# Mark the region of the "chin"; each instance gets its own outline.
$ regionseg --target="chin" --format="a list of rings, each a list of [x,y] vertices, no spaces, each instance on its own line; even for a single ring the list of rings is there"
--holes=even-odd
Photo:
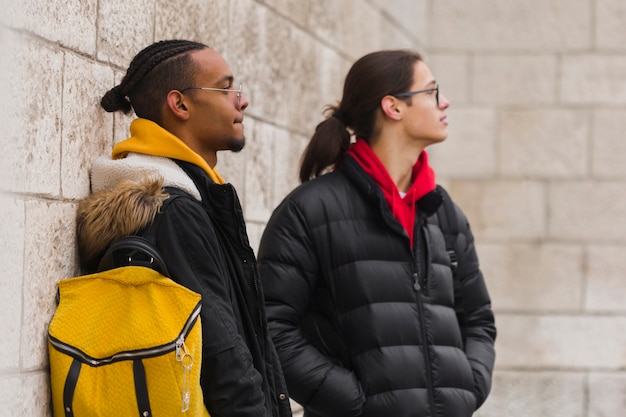
[[[245,141],[246,143],[245,137],[244,137],[240,139],[233,139],[229,142],[228,146],[228,150],[232,152],[237,153],[243,150],[245,146]]]

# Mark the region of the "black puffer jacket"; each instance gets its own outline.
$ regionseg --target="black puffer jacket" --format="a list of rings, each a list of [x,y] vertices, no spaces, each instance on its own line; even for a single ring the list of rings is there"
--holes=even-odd
[[[349,155],[338,170],[304,184],[289,195],[275,211],[262,238],[259,260],[270,330],[279,354],[291,396],[305,407],[307,414],[328,417],[362,416],[367,417],[468,417],[484,402],[490,390],[494,358],[495,325],[489,297],[479,266],[472,235],[465,216],[456,207],[460,233],[456,240],[459,288],[455,293],[450,260],[436,213],[443,199],[435,190],[419,200],[413,252],[405,231],[393,216],[380,189]]]

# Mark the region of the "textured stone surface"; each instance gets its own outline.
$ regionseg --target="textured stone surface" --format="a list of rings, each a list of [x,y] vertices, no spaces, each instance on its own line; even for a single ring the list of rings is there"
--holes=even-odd
[[[274,130],[271,126],[258,122],[252,126],[252,132],[247,139],[247,146],[245,174],[245,208],[246,218],[258,222],[266,222],[273,208],[272,202],[273,186],[273,179],[271,173],[274,165],[273,161],[274,139]]]
[[[0,410],[2,410],[2,416],[20,417],[24,416],[33,417],[45,417],[49,416],[49,397],[48,374],[43,372],[25,374],[21,376],[13,375],[0,375]]]
[[[512,1],[488,0],[437,0],[432,2],[431,47],[455,49],[464,48],[475,50],[525,50],[530,49],[553,50],[567,50],[588,48],[591,44],[591,9],[588,0],[574,0],[566,2],[559,0],[516,0]]]
[[[121,67],[127,68],[133,57],[142,49],[154,41],[154,24],[155,2],[151,0],[137,0],[132,2],[121,0],[108,0],[99,3],[97,22],[98,37],[97,46],[97,56],[99,60],[109,62]]]
[[[7,51],[11,64],[8,80],[8,89],[6,93],[8,97],[20,97],[20,99],[12,101],[5,114],[8,125],[3,128],[7,146],[3,155],[2,170],[6,175],[2,176],[2,188],[9,191],[54,195],[58,195],[60,191],[61,134],[63,54],[39,43],[10,34],[8,40],[11,44]],[[29,77],[23,75],[31,73],[38,75]]]
[[[626,325],[626,316],[542,315],[515,315],[502,313],[497,316],[499,332],[496,344],[499,366],[507,368],[511,367],[536,371],[542,368],[576,370],[581,371],[587,368],[610,370],[619,370],[626,366],[626,334],[622,331]]]
[[[0,376],[6,372],[15,372],[20,366],[19,356],[20,348],[20,336],[22,329],[22,285],[24,254],[24,246],[25,210],[23,201],[19,199],[14,199],[7,196],[0,196],[0,239],[0,262],[3,266],[5,279],[0,280],[0,313],[3,318],[0,322],[0,350],[6,353],[0,356]]]
[[[626,164],[623,163],[626,158],[626,110],[622,109],[604,109],[593,112],[593,136],[591,166],[591,172],[594,176],[606,179],[622,179],[626,178]]]
[[[613,417],[622,415],[626,407],[626,373],[622,372],[616,373],[592,373],[589,378],[589,417]]]
[[[491,110],[473,109],[453,109],[447,110],[448,122],[448,137],[445,142],[428,147],[428,151],[432,157],[432,162],[437,174],[442,177],[449,178],[487,178],[493,176],[497,169],[497,162],[495,129],[497,121],[495,112]]]
[[[545,200],[544,187],[540,184],[528,181],[491,181],[487,182],[455,181],[450,184],[449,190],[455,200],[465,212],[471,224],[473,231],[479,242],[483,240],[496,239],[502,240],[511,239],[528,239],[532,240],[542,238],[545,234]]]
[[[585,308],[595,312],[614,312],[622,314],[626,312],[626,303],[623,302],[626,298],[626,287],[624,284],[624,273],[626,270],[626,259],[623,254],[625,250],[620,246],[594,246],[587,248],[586,273],[587,286]]]
[[[553,184],[550,188],[549,214],[549,237],[574,241],[589,240],[599,242],[610,242],[619,241],[623,242],[626,235],[626,222],[623,217],[626,212],[626,196],[624,192],[624,184],[617,182],[593,182],[589,181],[579,182],[572,181]]]
[[[626,47],[626,3],[620,0],[597,0],[595,10],[596,14],[595,19],[595,47],[599,49],[618,50],[623,51]]]
[[[229,2],[225,0],[210,1],[198,0],[183,0],[174,2],[167,0],[157,0],[155,10],[155,40],[168,39],[187,39],[197,41],[205,44],[219,52],[225,55],[228,38],[228,29],[230,25],[239,25],[237,21],[229,22]]]
[[[534,373],[522,372],[496,372],[494,380],[491,395],[482,408],[477,413],[476,417],[526,417],[531,416],[554,417],[585,417],[584,411],[585,376],[581,373],[538,372]]]
[[[562,101],[569,104],[596,104],[600,105],[611,104],[626,104],[626,56],[616,55],[595,55],[580,55],[564,56],[562,62],[560,90]]]
[[[451,103],[451,109],[455,110],[457,105],[467,103],[470,95],[469,69],[471,60],[467,56],[460,54],[430,54],[423,57],[425,62],[435,76],[440,87],[440,94],[446,97]]]
[[[69,0],[58,3],[54,1],[26,0],[17,2],[6,0],[10,12],[1,14],[8,17],[7,23],[27,30],[51,42],[59,44],[86,54],[93,55],[96,49],[96,39],[97,35],[96,26],[98,0]]]
[[[41,369],[47,362],[47,350],[46,346],[47,326],[56,306],[56,283],[61,279],[77,275],[75,240],[75,212],[76,208],[74,204],[33,200],[26,203],[26,218],[24,250],[26,254],[37,254],[28,257],[25,263],[23,288],[24,296],[21,342],[22,366],[28,370]]]
[[[499,128],[501,145],[500,150],[501,154],[500,163],[501,171],[506,177],[523,178],[546,178],[551,179],[580,178],[589,172],[588,159],[589,117],[587,112],[583,110],[547,109],[537,109],[502,112]]]
[[[88,195],[90,190],[89,172],[93,159],[109,152],[113,127],[113,116],[103,111],[100,105],[100,100],[104,94],[111,86],[114,75],[111,69],[80,58],[68,53],[65,60],[64,82],[63,125],[62,160],[61,178],[63,196],[67,198],[82,198]]]
[[[584,287],[584,259],[582,247],[553,244],[485,244],[478,246],[481,267],[489,289],[493,305],[496,310],[517,311],[544,311],[557,312],[581,310]]]
[[[530,104],[535,105],[545,103],[554,103],[556,99],[556,93],[557,57],[548,55],[497,55],[493,56],[487,55],[476,55],[473,60],[473,73],[472,90],[473,102],[490,105],[507,104]]]

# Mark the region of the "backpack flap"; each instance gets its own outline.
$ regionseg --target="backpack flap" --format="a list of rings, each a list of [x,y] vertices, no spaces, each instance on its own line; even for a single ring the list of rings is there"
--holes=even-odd
[[[189,407],[189,415],[206,415],[199,383],[201,356],[200,295],[161,275],[155,270],[139,266],[128,266],[59,281],[60,303],[49,326],[49,350],[54,416],[101,416],[122,415],[126,416],[157,415],[181,415],[181,409]],[[142,403],[140,397],[149,397],[141,410],[137,405]]]

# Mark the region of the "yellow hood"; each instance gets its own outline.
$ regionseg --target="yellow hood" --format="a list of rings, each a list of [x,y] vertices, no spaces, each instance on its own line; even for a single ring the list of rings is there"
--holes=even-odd
[[[216,169],[211,168],[203,158],[192,150],[181,140],[157,124],[147,119],[138,118],[131,123],[130,128],[131,137],[113,146],[112,159],[124,159],[129,152],[172,158],[192,163],[202,168],[215,183],[222,184],[225,182]]]

